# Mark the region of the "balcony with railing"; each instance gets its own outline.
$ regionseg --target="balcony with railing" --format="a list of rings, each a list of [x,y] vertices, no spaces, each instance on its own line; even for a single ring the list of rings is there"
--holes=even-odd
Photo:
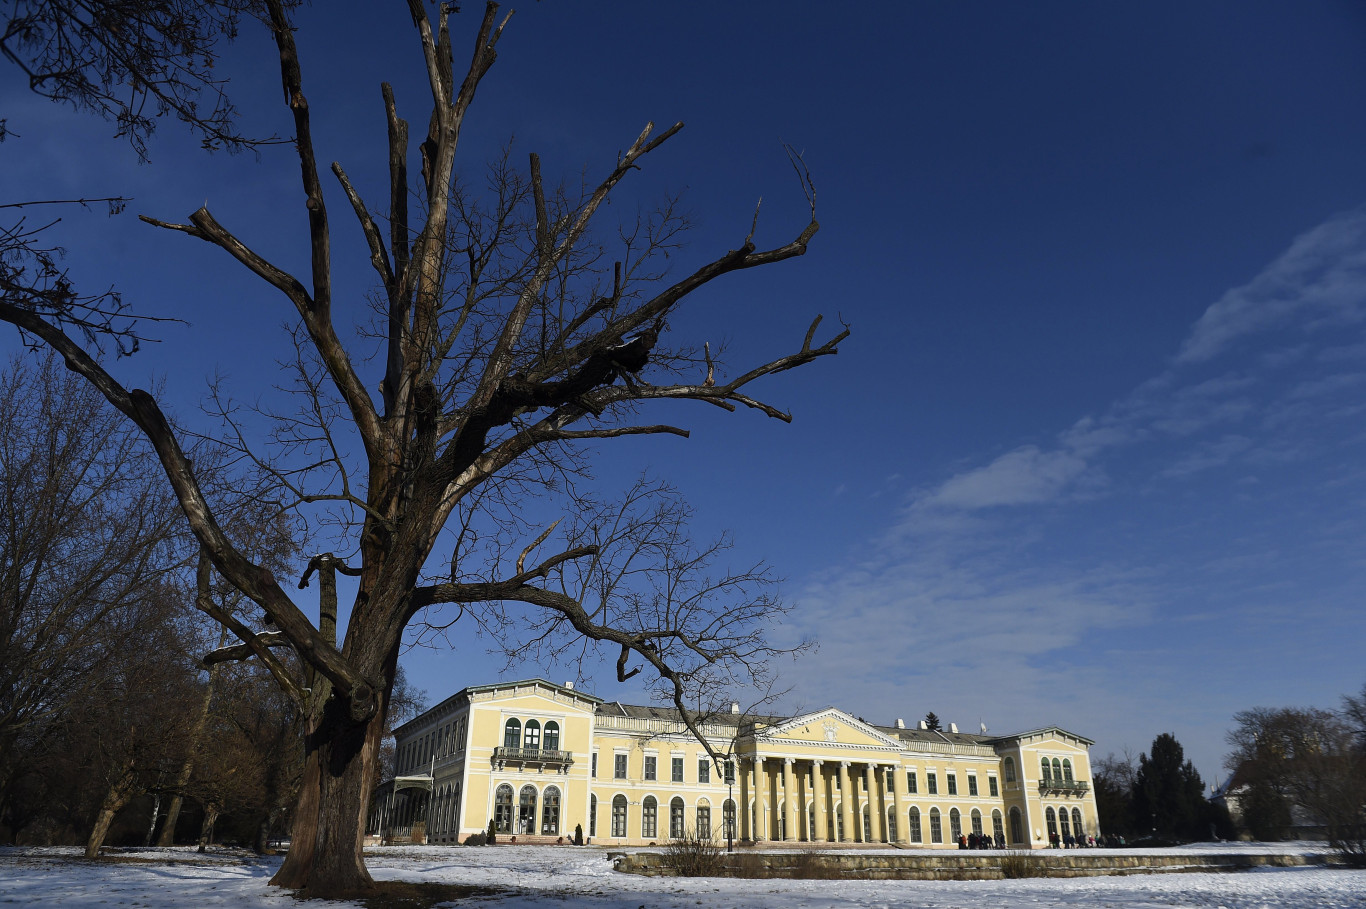
[[[571,751],[537,748],[499,746],[495,748],[492,759],[495,770],[501,770],[509,764],[525,767],[532,766],[544,769],[549,768],[561,772],[567,772],[573,761]]]
[[[1084,795],[1089,789],[1089,785],[1086,781],[1054,778],[1043,778],[1039,784],[1040,794],[1048,794],[1055,793]]]

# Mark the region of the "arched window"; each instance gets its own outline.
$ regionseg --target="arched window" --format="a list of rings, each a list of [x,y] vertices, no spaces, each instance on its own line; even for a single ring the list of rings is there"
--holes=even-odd
[[[974,807],[970,813],[971,832],[975,834],[979,837],[983,835],[982,817],[980,811]]]
[[[951,840],[956,843],[962,834],[961,815],[957,808],[952,808],[950,812],[950,826]]]
[[[560,826],[560,805],[561,797],[560,790],[555,786],[546,787],[543,799],[541,834],[549,836],[558,835]]]
[[[930,837],[932,844],[942,844],[943,840],[940,811],[936,808],[932,808],[929,815]]]
[[[723,822],[725,826],[725,833],[728,838],[732,840],[737,837],[736,824],[736,807],[735,802],[731,799],[727,799],[723,804]]]
[[[453,832],[458,833],[460,824],[461,784],[457,781],[454,786],[452,794],[451,810],[450,812],[452,823],[451,825]]]
[[[1012,783],[1016,781],[1015,764],[1013,757],[1007,756],[1004,761],[1003,771],[1005,782]]]
[[[521,725],[520,720],[514,718],[508,720],[505,725],[504,747],[509,748],[516,748],[520,746]]]
[[[807,825],[808,841],[815,841],[818,836],[817,830],[816,809],[816,802],[809,803],[807,814]]]
[[[547,750],[555,751],[559,750],[560,730],[557,722],[553,721],[549,721],[545,724],[544,731],[544,740],[543,747]]]
[[[1064,759],[1062,762],[1062,769],[1063,779],[1067,781],[1073,780],[1072,766],[1069,759]]]
[[[836,839],[841,842],[845,841],[845,835],[842,806],[836,804],[832,822],[836,831]]]
[[[1022,816],[1020,809],[1014,806],[1010,810],[1010,845],[1022,845],[1026,844],[1026,840],[1024,832]]]
[[[1060,760],[1056,758],[1052,759],[1053,776],[1056,781],[1060,781],[1063,779]]]
[[[500,833],[512,833],[512,812],[513,790],[509,784],[503,784],[497,788],[495,796],[494,818],[496,831]]]
[[[613,798],[612,807],[612,837],[625,837],[627,828],[627,800],[625,796],[618,794]]]
[[[699,801],[696,810],[696,831],[699,837],[711,837],[711,826],[710,805],[708,799],[703,799]]]
[[[862,820],[863,842],[868,843],[872,839],[870,806],[866,804],[863,807]]]
[[[1046,824],[1051,844],[1053,838],[1058,835],[1058,830],[1056,822],[1056,814],[1054,808],[1050,807],[1046,809]]]
[[[590,808],[588,822],[588,837],[596,836],[596,821],[598,802],[597,796],[593,793],[590,797]]]
[[[887,815],[886,829],[887,831],[887,840],[890,844],[898,842],[897,835],[897,815],[894,807],[889,807]]]
[[[684,837],[685,833],[685,808],[683,800],[676,796],[670,803],[670,837],[676,839]]]
[[[656,798],[648,795],[644,800],[642,806],[642,828],[641,837],[647,839],[655,839],[657,835],[657,816],[658,812]]]
[[[1051,766],[1049,760],[1046,758],[1041,758],[1041,779],[1048,782],[1052,777]]]
[[[523,834],[534,834],[536,830],[536,813],[537,791],[533,785],[528,784],[522,787],[519,796],[518,826],[517,832]]]
[[[535,750],[540,748],[540,740],[541,728],[538,720],[528,720],[525,726],[524,743],[524,747],[531,750]]]
[[[1080,839],[1086,835],[1082,814],[1079,809],[1075,808],[1072,811],[1073,826],[1074,834]]]
[[[993,809],[992,816],[993,838],[998,847],[1005,845],[1005,838],[1002,815],[999,809]]]
[[[1069,815],[1067,809],[1063,808],[1059,812],[1060,835],[1065,839],[1071,835]]]
[[[909,838],[911,843],[922,843],[922,838],[920,810],[916,807],[909,808]]]

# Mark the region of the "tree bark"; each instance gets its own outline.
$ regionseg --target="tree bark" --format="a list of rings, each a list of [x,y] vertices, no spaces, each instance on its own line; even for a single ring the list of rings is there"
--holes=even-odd
[[[220,808],[217,804],[211,802],[204,804],[204,815],[198,842],[198,852],[205,852],[213,837],[213,829],[220,812]]]
[[[363,724],[353,724],[347,715],[347,705],[335,697],[328,701],[317,729],[309,734],[304,771],[289,851],[279,871],[271,880],[271,885],[300,889],[315,897],[340,897],[361,893],[373,887],[374,883],[363,861],[363,840],[378,753],[384,727],[383,710]]]
[[[115,782],[110,785],[102,802],[93,827],[87,840],[84,856],[91,859],[97,858],[112,822],[116,815],[129,801],[136,789],[136,776],[130,768],[125,768]]]

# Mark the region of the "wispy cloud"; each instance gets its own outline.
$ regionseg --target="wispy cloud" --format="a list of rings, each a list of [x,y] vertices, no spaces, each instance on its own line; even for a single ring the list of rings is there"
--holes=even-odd
[[[953,477],[932,494],[923,500],[924,504],[969,509],[978,509],[1001,505],[1035,504],[1054,500],[1088,470],[1085,459],[1068,450],[1041,451],[1037,446],[1028,445],[1003,455],[988,465]]]
[[[1358,322],[1364,317],[1362,288],[1366,285],[1366,210],[1359,209],[1339,215],[1297,238],[1289,249],[1250,282],[1232,290],[1208,308],[1184,342],[1176,360],[1181,363],[1208,361],[1245,336],[1296,321],[1304,331],[1329,325]]]
[[[911,493],[892,526],[855,560],[831,568],[805,585],[792,632],[818,636],[822,651],[803,665],[808,681],[837,703],[905,712],[941,707],[903,704],[906,690],[934,692],[936,701],[969,721],[970,704],[990,703],[1014,725],[1089,717],[1087,734],[1119,736],[1140,717],[1167,728],[1190,660],[1211,660],[1206,634],[1228,634],[1240,611],[1272,623],[1292,617],[1282,604],[1309,596],[1277,572],[1288,558],[1340,567],[1337,549],[1318,547],[1315,534],[1357,540],[1353,511],[1332,525],[1320,504],[1349,501],[1342,491],[1326,489],[1333,471],[1298,469],[1288,487],[1283,474],[1294,465],[1353,444],[1366,449],[1353,408],[1365,409],[1366,351],[1359,328],[1328,332],[1326,326],[1352,326],[1366,314],[1366,209],[1338,216],[1300,237],[1255,279],[1223,295],[1196,321],[1168,366],[1098,413],[1081,417],[1047,442],[1029,442]],[[1191,716],[1209,724],[1209,705],[1192,705]],[[1152,704],[1158,691],[1167,695],[1166,718]],[[1219,747],[1217,731],[1204,746],[1212,756]],[[1338,600],[1323,593],[1321,610]],[[1366,497],[1365,477],[1353,491]]]

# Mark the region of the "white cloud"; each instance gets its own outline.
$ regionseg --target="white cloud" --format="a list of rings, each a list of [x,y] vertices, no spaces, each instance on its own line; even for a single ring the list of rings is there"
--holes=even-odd
[[[1057,450],[1045,452],[1030,444],[1001,456],[987,466],[958,475],[945,482],[938,490],[922,500],[922,504],[952,508],[977,509],[1003,505],[1035,504],[1054,500],[1087,471],[1087,460],[1069,451]]]
[[[1192,363],[1210,360],[1242,337],[1298,319],[1310,327],[1359,321],[1366,315],[1366,210],[1359,209],[1339,215],[1297,238],[1288,250],[1250,282],[1227,293],[1207,309],[1185,341],[1177,358],[1178,363]]]
[[[1237,455],[1249,449],[1253,444],[1250,438],[1240,435],[1227,435],[1217,441],[1204,443],[1169,467],[1160,472],[1159,476],[1170,478],[1178,478],[1187,477],[1207,469],[1227,464]]]

